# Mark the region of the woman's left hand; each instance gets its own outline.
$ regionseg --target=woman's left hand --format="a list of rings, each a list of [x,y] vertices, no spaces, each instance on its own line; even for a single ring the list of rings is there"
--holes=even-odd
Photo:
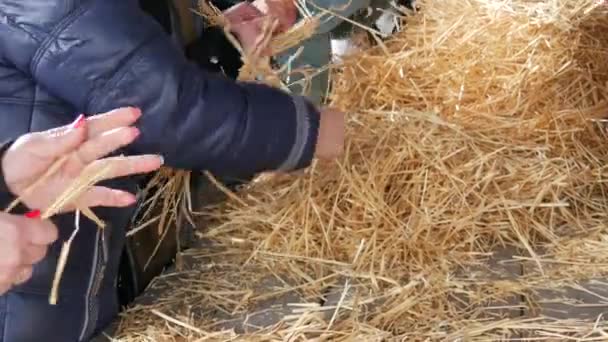
[[[155,171],[162,165],[162,157],[155,155],[148,155],[129,157],[113,157],[100,159],[120,148],[130,144],[139,136],[139,130],[131,126],[141,117],[141,111],[133,108],[126,108],[87,118],[80,116],[72,125],[38,133],[30,133],[19,138],[4,155],[1,164],[6,184],[13,194],[22,198],[22,202],[31,209],[46,210],[84,171],[97,172],[110,165],[110,173],[104,180]],[[135,204],[135,196],[127,192],[95,185],[76,201],[79,207],[125,207]],[[67,159],[61,168],[30,194],[24,192],[44,175],[47,170],[59,159],[67,155]],[[64,211],[73,210],[74,206],[62,209]]]

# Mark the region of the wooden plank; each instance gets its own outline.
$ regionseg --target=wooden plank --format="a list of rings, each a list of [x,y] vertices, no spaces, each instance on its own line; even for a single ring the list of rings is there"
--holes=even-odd
[[[605,316],[608,312],[608,284],[603,280],[591,280],[571,286],[566,286],[553,290],[540,290],[531,297],[535,307],[529,310],[529,316],[542,316],[554,319],[569,319],[582,320],[591,322],[596,320],[600,316]]]
[[[477,266],[469,267],[459,270],[455,276],[473,282],[503,281],[514,280],[521,276],[523,269],[521,263],[512,258],[520,253],[514,248],[498,248],[485,262]],[[468,311],[481,313],[479,318],[493,319],[516,318],[522,317],[525,308],[525,304],[520,296],[515,295],[504,298],[500,298],[481,304],[475,303],[463,293],[454,298],[459,308],[464,309]]]

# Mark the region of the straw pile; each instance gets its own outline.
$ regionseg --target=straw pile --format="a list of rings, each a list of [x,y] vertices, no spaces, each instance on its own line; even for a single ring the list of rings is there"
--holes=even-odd
[[[230,26],[221,11],[205,0],[200,0],[198,9],[193,11],[206,19],[208,25],[222,27],[228,39],[242,55],[243,65],[239,73],[239,80],[246,81],[259,81],[288,91],[287,85],[283,84],[282,80],[293,73],[300,73],[306,76],[311,73],[300,69],[289,71],[284,68],[278,70],[271,67],[270,58],[264,55],[264,47],[269,47],[272,55],[279,54],[296,46],[302,41],[312,36],[319,23],[319,18],[303,14],[303,20],[286,32],[275,36],[271,34],[279,23],[266,20],[263,26],[263,31],[255,48],[250,51],[245,51],[236,38],[230,31]],[[163,167],[150,181],[142,192],[145,200],[135,225],[127,235],[130,236],[144,232],[146,228],[150,227],[158,222],[158,232],[160,239],[154,253],[165,239],[171,224],[179,224],[178,217],[179,213],[183,213],[186,219],[191,223],[192,202],[190,190],[190,172]],[[152,211],[161,207],[161,214],[153,217]],[[153,255],[149,257],[148,264],[152,259]]]
[[[305,174],[278,176],[256,183],[220,207],[209,209],[204,218],[215,221],[215,229],[201,231],[201,237],[215,247],[189,252],[197,264],[193,269],[158,281],[166,286],[152,305],[133,307],[123,318],[117,337],[122,341],[275,340],[491,340],[515,338],[606,340],[608,325],[598,316],[585,321],[549,315],[543,299],[551,293],[555,302],[564,302],[560,289],[576,289],[590,294],[585,282],[608,276],[608,206],[606,129],[602,120],[608,108],[608,12],[591,0],[466,0],[421,0],[422,13],[409,19],[405,30],[390,41],[346,59],[336,79],[332,102],[350,113],[347,154],[339,163],[317,164]],[[221,320],[257,306],[261,301],[290,292],[302,299],[290,316],[272,327],[251,329],[241,335],[226,329]],[[259,289],[254,286],[267,276],[279,280],[279,285]],[[492,254],[499,250],[510,251],[502,263]],[[598,293],[594,304],[608,300]]]

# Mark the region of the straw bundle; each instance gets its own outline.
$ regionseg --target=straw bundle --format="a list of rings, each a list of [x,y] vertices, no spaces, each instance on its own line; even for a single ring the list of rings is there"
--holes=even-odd
[[[526,337],[547,340],[603,340],[608,334],[608,325],[600,318],[583,321],[567,317],[547,317],[543,296],[549,291],[583,288],[586,281],[608,276],[608,221],[606,128],[603,121],[608,105],[608,12],[594,1],[460,0],[420,0],[423,12],[408,21],[407,29],[386,43],[346,59],[336,80],[332,103],[350,112],[347,154],[338,164],[317,164],[304,175],[278,176],[254,184],[236,199],[206,213],[217,227],[200,235],[217,247],[192,252],[198,267],[164,280],[167,287],[153,306],[138,306],[126,313],[118,334],[121,341],[268,340],[494,340]],[[255,307],[262,301],[287,293],[296,293],[304,301],[278,324],[240,334],[225,329],[222,320]],[[513,269],[491,259],[494,252],[500,248],[514,251],[503,261]],[[281,285],[258,289],[254,285],[266,276],[280,280]],[[604,303],[606,297],[585,289]]]

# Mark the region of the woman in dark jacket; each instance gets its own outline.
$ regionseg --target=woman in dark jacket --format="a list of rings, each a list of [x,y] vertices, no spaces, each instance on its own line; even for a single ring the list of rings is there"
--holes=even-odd
[[[341,151],[344,131],[343,114],[332,111],[319,112],[306,98],[296,97],[263,85],[240,83],[203,71],[187,61],[181,50],[152,18],[141,11],[137,0],[0,0],[0,141],[14,138],[30,131],[44,130],[69,123],[80,113],[96,113],[123,106],[137,106],[144,113],[137,125],[141,133],[137,141],[124,150],[128,154],[160,154],[169,167],[193,170],[208,170],[217,174],[236,177],[271,170],[294,170],[309,166],[314,156],[333,157]],[[0,297],[0,339],[6,342],[33,341],[87,341],[114,319],[118,310],[116,287],[118,268],[125,240],[125,231],[135,210],[132,206],[124,209],[100,208],[95,210],[96,215],[109,224],[105,230],[98,230],[92,222],[81,222],[81,230],[74,242],[60,288],[61,298],[56,306],[50,306],[47,301],[61,245],[73,232],[73,215],[60,216],[54,221],[59,229],[59,238],[49,249],[47,257],[35,266],[30,280]],[[138,181],[131,177],[106,183],[113,188],[135,193]]]

